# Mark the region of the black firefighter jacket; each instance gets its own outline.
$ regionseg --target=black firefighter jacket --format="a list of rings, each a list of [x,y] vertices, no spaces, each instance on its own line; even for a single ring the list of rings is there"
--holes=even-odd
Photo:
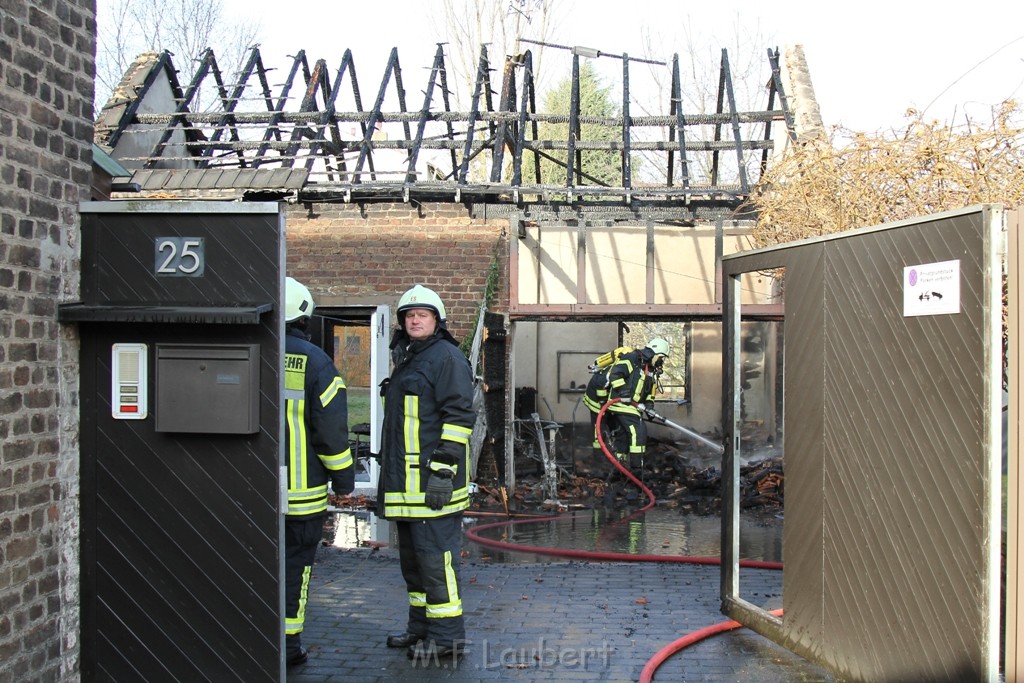
[[[381,387],[384,404],[381,469],[378,497],[378,513],[385,518],[403,520],[437,518],[460,512],[469,506],[469,444],[475,417],[472,405],[473,385],[470,364],[447,331],[442,328],[429,339],[411,342],[401,329],[392,341],[393,372]],[[453,472],[453,495],[449,504],[438,510],[428,508],[423,500],[430,470]]]
[[[346,386],[329,357],[323,350],[309,342],[300,330],[287,328],[285,344],[285,415],[288,476],[288,517],[292,519],[325,513],[327,509],[327,482],[330,477],[335,495],[349,494],[354,489],[355,471],[349,443],[347,424],[347,397]]]
[[[636,404],[653,399],[656,388],[656,378],[651,369],[651,358],[645,350],[639,349],[622,355],[609,370],[609,398],[621,400],[609,407],[609,411],[639,415]]]

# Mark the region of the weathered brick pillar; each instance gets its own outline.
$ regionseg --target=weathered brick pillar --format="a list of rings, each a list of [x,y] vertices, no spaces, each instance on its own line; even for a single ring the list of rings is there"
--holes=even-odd
[[[58,301],[78,299],[78,201],[88,198],[91,168],[92,112],[95,41],[95,0],[3,0],[0,4],[0,324],[0,682],[77,680],[79,667],[78,526],[78,332],[55,321]]]

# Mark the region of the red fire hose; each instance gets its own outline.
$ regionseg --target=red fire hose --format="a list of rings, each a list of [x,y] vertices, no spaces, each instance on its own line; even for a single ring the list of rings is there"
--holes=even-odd
[[[650,562],[665,562],[716,565],[721,564],[718,557],[675,556],[669,555],[648,555],[542,547],[517,544],[481,537],[478,532],[493,528],[515,525],[554,521],[564,519],[564,515],[554,515],[518,520],[506,520],[475,526],[466,531],[466,537],[479,544],[508,551],[572,558],[613,561]],[[596,429],[600,446],[604,455],[617,469],[642,490],[648,499],[648,503],[630,516],[650,510],[656,503],[654,493],[620,462],[608,448],[600,428],[606,408],[620,399],[613,399],[603,406],[597,417]],[[779,562],[748,560],[740,560],[740,567],[779,570],[783,565]]]
[[[572,558],[594,560],[644,562],[665,562],[712,565],[720,565],[720,557],[673,556],[669,555],[646,555],[599,551],[587,551],[524,545],[484,538],[478,532],[493,528],[553,521],[564,519],[565,515],[554,515],[526,519],[508,520],[478,525],[466,530],[466,537],[479,544],[508,551]],[[715,634],[742,627],[737,621],[727,621],[688,634],[658,651],[647,663],[641,673],[640,683],[650,683],[656,669],[671,656],[688,646]],[[631,518],[654,507],[656,500],[652,491],[621,463],[607,447],[601,429],[603,417],[609,405],[620,399],[613,399],[604,405],[598,414],[595,429],[602,452],[612,465],[644,492],[649,502],[628,517]],[[739,566],[749,568],[781,570],[784,565],[780,562],[750,560],[739,560]],[[771,613],[782,614],[781,609]]]
[[[730,620],[700,629],[676,640],[660,650],[649,660],[640,673],[639,683],[651,683],[654,674],[658,667],[674,654],[689,646],[714,635],[743,627],[739,622]],[[782,608],[769,613],[775,616],[781,616],[783,612]]]

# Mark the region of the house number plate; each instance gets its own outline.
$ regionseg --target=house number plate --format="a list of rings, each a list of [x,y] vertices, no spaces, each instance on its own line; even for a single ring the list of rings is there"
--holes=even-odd
[[[156,237],[155,242],[155,272],[157,276],[182,277],[198,277],[203,275],[205,269],[204,238],[198,237]]]

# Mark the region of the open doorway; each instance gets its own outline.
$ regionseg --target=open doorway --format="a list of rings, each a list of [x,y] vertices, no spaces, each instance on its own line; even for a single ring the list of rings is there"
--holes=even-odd
[[[356,493],[375,493],[378,467],[373,454],[379,452],[379,438],[382,412],[376,389],[389,372],[388,346],[388,306],[318,306],[310,326],[311,340],[326,352],[333,360],[347,387],[349,437],[357,468]]]

